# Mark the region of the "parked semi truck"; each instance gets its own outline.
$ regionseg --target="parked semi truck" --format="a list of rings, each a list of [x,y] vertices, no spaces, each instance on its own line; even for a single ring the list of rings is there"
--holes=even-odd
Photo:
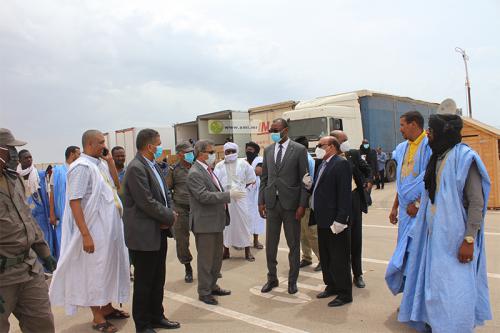
[[[333,130],[340,129],[347,133],[352,148],[358,148],[364,138],[368,139],[372,148],[381,147],[390,157],[395,147],[404,140],[399,130],[399,117],[406,112],[414,110],[421,112],[426,122],[430,114],[435,114],[439,104],[365,90],[317,98],[299,102],[294,109],[284,112],[282,117],[289,120],[289,135],[292,139],[302,136],[308,137],[310,149],[315,147],[320,137],[327,135]],[[386,176],[389,181],[394,180],[396,175],[396,166],[395,161],[389,158],[386,164]]]
[[[178,143],[191,139],[196,142],[200,139],[210,139],[215,143],[218,160],[223,158],[223,146],[225,142],[230,141],[236,143],[240,147],[239,156],[244,158],[245,154],[244,148],[246,144],[250,139],[250,129],[241,128],[250,125],[248,112],[228,110],[215,112],[196,116],[196,120],[188,122],[180,123],[174,125],[175,133],[175,142]]]

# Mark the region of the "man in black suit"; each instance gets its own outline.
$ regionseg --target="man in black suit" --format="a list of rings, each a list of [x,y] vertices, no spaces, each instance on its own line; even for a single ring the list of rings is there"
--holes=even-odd
[[[166,268],[167,238],[172,236],[170,229],[177,219],[177,214],[173,209],[167,185],[159,167],[155,161],[163,152],[159,133],[152,129],[144,129],[139,132],[136,139],[137,155],[130,163],[127,169],[123,186],[124,212],[123,218],[126,244],[130,251],[131,258],[134,264],[134,291],[132,308],[133,316],[137,332],[155,333],[154,328],[162,328],[171,329],[180,327],[179,323],[167,319],[164,315],[163,303]]]
[[[349,149],[348,138],[344,131],[336,130],[329,133],[341,143],[341,151],[350,163],[352,170],[352,209],[350,215],[351,237],[351,257],[353,276],[353,282],[356,287],[361,288],[365,288],[365,283],[362,276],[362,212],[368,213],[368,200],[369,194],[367,191],[371,190],[373,182],[371,175],[371,169],[368,163],[361,156],[359,151],[354,149]]]
[[[304,177],[304,185],[311,190],[311,209],[318,228],[318,238],[323,277],[326,287],[324,291],[317,295],[318,298],[324,298],[334,295],[338,296],[327,305],[331,307],[337,307],[352,302],[352,290],[350,260],[350,228],[348,224],[351,207],[351,187],[352,171],[350,163],[344,158],[338,155],[340,151],[340,145],[337,139],[331,136],[327,136],[320,139],[316,149],[316,157],[323,160],[316,173],[314,183]]]

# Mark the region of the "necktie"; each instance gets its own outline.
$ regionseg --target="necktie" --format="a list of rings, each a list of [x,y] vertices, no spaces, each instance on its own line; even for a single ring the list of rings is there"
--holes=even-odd
[[[279,147],[275,163],[277,168],[279,169],[281,164],[282,156],[283,145],[281,144],[280,143]]]
[[[211,176],[213,182],[220,192],[221,191],[222,191],[219,183],[217,178],[216,178],[214,173],[213,172],[211,167],[206,168]]]
[[[314,184],[313,192],[311,198],[311,209],[314,210],[314,200],[315,192],[317,185],[318,184],[325,167],[326,167],[327,163],[325,160],[321,163],[317,176],[317,178]]]

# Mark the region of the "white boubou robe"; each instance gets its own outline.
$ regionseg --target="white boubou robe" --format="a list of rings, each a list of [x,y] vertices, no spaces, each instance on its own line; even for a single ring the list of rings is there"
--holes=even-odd
[[[91,254],[84,252],[82,236],[75,222],[69,203],[68,187],[66,191],[65,210],[62,227],[61,255],[59,259],[57,268],[53,276],[49,292],[52,305],[64,306],[67,314],[72,315],[76,313],[78,307],[103,306],[109,303],[123,303],[128,301],[130,290],[129,259],[124,240],[123,224],[121,218],[122,207],[121,202],[112,183],[110,174],[106,164],[101,161],[98,166],[83,155],[79,159],[72,163],[68,173],[68,180],[72,171],[77,165],[83,165],[91,170],[91,179],[92,193],[83,210],[86,223],[94,243],[95,251]]]
[[[246,197],[238,200],[232,200],[228,206],[230,218],[230,225],[224,229],[224,246],[227,247],[233,246],[238,247],[247,247],[251,245],[252,225],[252,221],[247,198]],[[229,163],[222,161],[217,164],[214,170],[215,174],[226,192],[234,189],[241,191],[247,191],[247,185],[256,182],[256,176],[254,170],[244,159],[238,158],[235,162]]]
[[[265,231],[265,220],[260,215],[258,207],[258,199],[260,183],[260,177],[256,175],[256,181],[254,184],[247,186],[247,199],[249,207],[249,212],[250,218],[252,222],[251,233],[255,235],[262,235]],[[263,163],[263,159],[261,156],[257,156],[252,162],[251,166],[254,171],[258,164]]]

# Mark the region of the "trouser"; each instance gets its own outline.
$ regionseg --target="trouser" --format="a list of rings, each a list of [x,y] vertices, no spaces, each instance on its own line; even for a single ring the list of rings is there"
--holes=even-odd
[[[4,312],[0,312],[0,332],[5,333],[9,332],[10,327],[8,319],[11,313],[18,319],[21,331],[27,333],[44,333],[55,332],[53,315],[51,311],[51,307],[48,294],[48,287],[43,273],[34,275],[31,280],[24,282],[6,286],[0,286],[0,295],[5,303],[3,304]]]
[[[268,271],[268,281],[277,280],[277,254],[282,224],[289,249],[289,253],[288,257],[289,261],[289,282],[293,283],[297,281],[299,273],[300,259],[300,233],[301,227],[300,222],[295,217],[295,210],[285,210],[282,206],[278,198],[277,197],[275,206],[271,209],[267,209],[266,236],[266,256]]]
[[[152,324],[159,321],[164,318],[163,297],[164,299],[164,288],[166,272],[167,238],[167,231],[162,229],[161,236],[160,249],[157,251],[145,251],[129,250],[134,264],[134,284],[132,310],[133,317],[137,331],[151,328]]]
[[[318,228],[319,250],[320,250],[323,280],[329,291],[335,293],[344,300],[348,301],[352,301],[352,288],[350,254],[350,226],[339,234],[333,234],[330,228]]]
[[[183,264],[187,264],[191,262],[193,258],[191,253],[189,249],[190,238],[189,219],[189,207],[185,207],[180,205],[176,205],[176,211],[179,215],[177,220],[174,226],[174,233],[176,244],[177,259]]]
[[[312,262],[312,251],[318,259],[320,258],[319,253],[317,230],[316,225],[310,226],[309,227],[310,210],[311,209],[307,208],[304,216],[301,220],[301,232],[300,239],[302,251],[302,259],[308,261]]]
[[[377,188],[384,188],[385,174],[385,170],[383,169],[381,170],[379,170],[378,173],[376,181],[376,184]]]
[[[217,279],[222,267],[223,247],[223,232],[217,232],[215,233],[195,233],[195,240],[197,251],[197,263],[198,285],[198,294],[201,296],[206,296],[211,294],[213,290],[217,290]]]
[[[360,276],[363,274],[362,269],[362,216],[360,200],[360,195],[358,191],[352,191],[352,209],[350,217],[351,239],[350,246],[351,250],[351,254],[352,270],[354,276]]]

